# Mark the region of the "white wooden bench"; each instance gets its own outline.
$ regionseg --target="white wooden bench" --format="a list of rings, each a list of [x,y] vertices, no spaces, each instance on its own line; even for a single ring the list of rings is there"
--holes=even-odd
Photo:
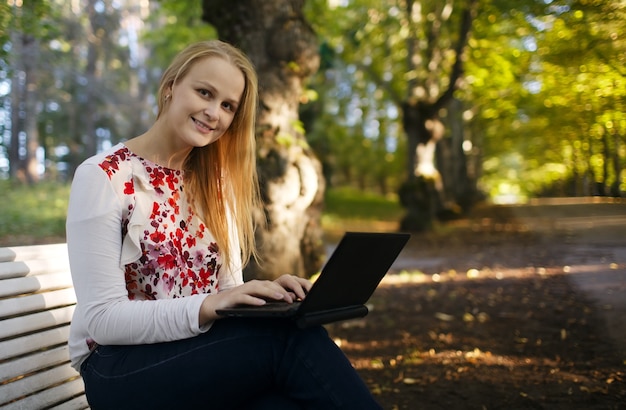
[[[76,371],[70,367],[67,342],[70,322],[76,301],[71,279],[66,244],[44,245],[0,248],[0,410],[19,409],[83,409],[88,408],[82,379]]]

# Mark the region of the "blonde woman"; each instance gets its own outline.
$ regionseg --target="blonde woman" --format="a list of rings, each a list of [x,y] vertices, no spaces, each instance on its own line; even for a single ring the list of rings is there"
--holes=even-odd
[[[380,408],[343,354],[320,326],[302,330],[287,321],[269,320],[219,319],[215,310],[241,304],[260,305],[273,300],[293,301],[304,297],[312,284],[304,279],[286,274],[274,281],[243,281],[242,268],[255,253],[254,230],[251,214],[259,202],[255,158],[255,119],[257,107],[257,77],[250,60],[235,47],[220,41],[194,43],[178,54],[164,73],[158,91],[158,118],[147,132],[86,160],[75,172],[67,218],[67,239],[73,280],[78,301],[69,337],[71,363],[83,376],[88,400],[93,409],[361,409]]]

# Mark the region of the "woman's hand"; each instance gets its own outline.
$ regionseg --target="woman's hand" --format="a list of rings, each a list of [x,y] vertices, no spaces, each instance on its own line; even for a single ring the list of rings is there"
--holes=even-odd
[[[263,305],[269,301],[284,301],[288,303],[292,303],[298,299],[304,299],[308,291],[312,286],[311,282],[306,279],[297,277],[292,275],[284,275],[273,281],[263,280],[251,280],[241,285],[227,290],[214,295],[208,295],[204,300],[201,306],[199,314],[199,322],[200,326],[219,318],[215,310],[232,307],[238,305],[246,305],[259,306]]]
[[[313,284],[310,281],[304,278],[299,277],[292,275],[282,275],[274,281],[274,282],[279,284],[282,288],[288,292],[289,299],[285,299],[289,304],[296,300],[303,300]]]

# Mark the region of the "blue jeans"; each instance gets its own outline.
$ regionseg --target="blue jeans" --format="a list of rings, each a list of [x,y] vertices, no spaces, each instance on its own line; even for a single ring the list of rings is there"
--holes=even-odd
[[[147,345],[99,346],[82,365],[81,372],[85,383],[87,398],[93,410],[116,409],[226,409],[230,410],[293,409],[355,409],[364,410],[380,408],[346,357],[330,338],[323,327],[300,329],[287,320],[222,319],[217,321],[208,332],[190,339]]]

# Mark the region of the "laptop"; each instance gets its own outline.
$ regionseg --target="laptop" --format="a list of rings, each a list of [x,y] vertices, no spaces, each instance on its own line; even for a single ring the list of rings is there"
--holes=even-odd
[[[314,283],[304,300],[292,303],[280,302],[270,302],[262,306],[241,305],[225,309],[217,310],[218,315],[225,317],[288,318],[294,320],[300,328],[366,316],[369,311],[365,305],[409,239],[410,233],[400,233],[346,232],[324,266],[318,278]]]

